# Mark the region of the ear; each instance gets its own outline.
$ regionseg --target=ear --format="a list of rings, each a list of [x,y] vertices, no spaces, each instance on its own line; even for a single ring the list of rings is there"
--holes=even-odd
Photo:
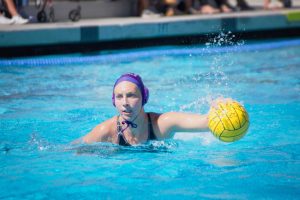
[[[114,107],[116,106],[115,103],[115,96],[113,91],[112,96],[112,103]]]
[[[143,105],[144,105],[148,102],[149,96],[149,92],[148,88],[144,86],[144,100]]]

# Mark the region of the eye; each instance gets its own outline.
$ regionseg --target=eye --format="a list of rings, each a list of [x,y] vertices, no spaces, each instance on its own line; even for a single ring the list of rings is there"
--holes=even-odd
[[[121,94],[117,94],[116,97],[116,99],[120,99],[124,96]]]

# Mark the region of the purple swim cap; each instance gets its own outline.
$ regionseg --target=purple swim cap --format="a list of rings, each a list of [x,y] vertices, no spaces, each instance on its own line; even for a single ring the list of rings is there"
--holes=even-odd
[[[149,91],[147,87],[145,86],[144,85],[142,80],[140,76],[136,74],[132,73],[126,73],[119,77],[116,81],[113,88],[112,98],[112,102],[115,107],[115,99],[114,90],[117,85],[118,84],[123,81],[128,81],[133,83],[138,86],[139,89],[141,93],[142,97],[142,103],[143,107],[147,102],[149,97]]]

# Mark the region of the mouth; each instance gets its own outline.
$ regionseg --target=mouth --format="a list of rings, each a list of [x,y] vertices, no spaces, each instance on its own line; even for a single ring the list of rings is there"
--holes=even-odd
[[[122,113],[124,115],[131,115],[132,111],[128,110],[122,110],[121,114]]]

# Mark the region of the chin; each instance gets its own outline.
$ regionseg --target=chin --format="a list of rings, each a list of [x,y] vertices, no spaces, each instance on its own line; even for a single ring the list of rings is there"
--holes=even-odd
[[[126,120],[131,121],[134,117],[135,116],[131,113],[129,114],[125,114],[121,113],[122,118]]]
[[[125,120],[130,120],[131,118],[125,115],[122,115],[121,113],[122,118]]]

